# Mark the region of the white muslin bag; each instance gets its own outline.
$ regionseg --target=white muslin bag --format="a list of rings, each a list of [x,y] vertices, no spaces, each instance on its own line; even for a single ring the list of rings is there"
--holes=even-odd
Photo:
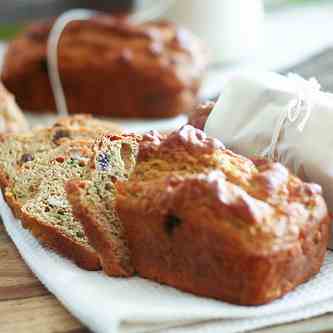
[[[317,183],[321,185],[330,211],[333,212],[333,94],[322,92],[318,83],[315,79],[306,80],[295,74],[284,76],[274,73],[269,72],[265,73],[236,73],[230,76],[217,103],[209,116],[205,125],[205,132],[210,136],[217,137],[228,147],[234,151],[248,157],[259,156],[278,161],[287,166],[291,171],[299,176],[305,181]]]

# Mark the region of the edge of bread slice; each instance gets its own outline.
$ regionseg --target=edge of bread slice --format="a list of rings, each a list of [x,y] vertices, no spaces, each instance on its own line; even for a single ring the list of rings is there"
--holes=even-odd
[[[66,183],[66,191],[73,210],[74,215],[79,219],[83,226],[90,243],[96,251],[100,259],[102,267],[106,274],[111,276],[126,277],[133,275],[134,271],[131,261],[131,256],[129,251],[124,227],[115,211],[115,200],[116,192],[114,183],[118,180],[125,180],[131,172],[134,167],[137,153],[137,137],[132,135],[122,136],[104,136],[96,141],[95,148],[95,152],[91,162],[91,180],[87,181],[73,180]],[[109,156],[113,156],[112,160]]]
[[[74,218],[66,196],[64,186],[67,179],[80,178],[86,179],[89,175],[89,160],[93,153],[92,149],[96,136],[109,131],[120,131],[116,126],[110,123],[96,120],[88,116],[78,115],[59,119],[52,127],[38,129],[22,134],[1,136],[0,167],[0,184],[6,201],[12,209],[15,216],[21,219],[23,227],[30,230],[35,237],[43,244],[75,262],[80,267],[89,270],[97,270],[101,268],[100,262],[95,250],[91,247],[80,223]]]

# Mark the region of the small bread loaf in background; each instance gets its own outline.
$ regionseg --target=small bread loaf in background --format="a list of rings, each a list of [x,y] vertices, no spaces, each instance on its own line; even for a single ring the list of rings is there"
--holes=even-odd
[[[28,130],[28,124],[23,114],[17,105],[14,96],[9,93],[4,87],[0,81],[0,133],[11,133]]]
[[[69,24],[62,35],[59,47],[59,69],[70,113],[91,113],[95,115],[129,118],[161,118],[170,117],[189,112],[193,109],[197,101],[198,92],[207,63],[207,53],[200,41],[188,31],[169,23],[160,21],[141,24],[134,24],[123,18],[122,19],[106,16],[97,16],[85,21],[76,21]],[[16,40],[11,42],[5,57],[2,79],[7,88],[15,94],[19,105],[25,110],[36,111],[55,110],[55,104],[49,81],[46,55],[47,41],[53,22],[48,21],[31,24]]]

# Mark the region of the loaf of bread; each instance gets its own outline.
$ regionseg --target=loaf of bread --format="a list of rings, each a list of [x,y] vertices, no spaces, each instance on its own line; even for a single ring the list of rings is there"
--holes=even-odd
[[[25,131],[28,130],[28,124],[22,112],[17,105],[15,101],[14,96],[10,94],[0,82],[0,133],[13,133],[21,131]]]
[[[74,261],[83,268],[93,270],[100,268],[99,258],[94,250],[89,244],[80,222],[73,217],[71,208],[66,197],[64,186],[65,182],[73,178],[86,179],[90,176],[89,165],[93,152],[92,148],[94,144],[96,136],[101,135],[107,131],[118,132],[119,128],[112,124],[96,120],[86,116],[75,116],[61,119],[52,126],[48,128],[37,129],[23,134],[5,135],[1,137],[0,148],[0,182],[5,199],[17,217],[22,220],[23,226],[31,231],[42,243]]]
[[[166,22],[153,22],[141,24],[135,24],[123,19],[117,19],[110,16],[98,16],[85,21],[77,21],[69,24],[65,30],[59,46],[59,69],[70,113],[92,113],[96,115],[132,118],[157,118],[170,117],[191,111],[196,103],[198,92],[207,63],[206,52],[200,41],[188,31]],[[52,22],[41,22],[32,25],[10,44],[5,59],[1,78],[8,89],[16,95],[18,103],[23,109],[34,111],[55,110],[55,105],[49,81],[46,54],[46,45]]]
[[[81,222],[90,243],[96,251],[100,259],[102,267],[106,274],[113,276],[121,276],[125,277],[133,275],[134,271],[131,260],[124,228],[115,210],[115,194],[116,192],[114,184],[116,180],[126,180],[134,167],[136,161],[138,136],[130,135],[105,135],[96,141],[94,148],[94,153],[91,164],[89,180],[74,180],[67,182],[66,187],[68,198],[72,206],[73,213]]]
[[[90,180],[72,180],[66,184],[66,191],[73,210],[74,215],[80,220],[83,226],[90,243],[98,253],[104,272],[111,276],[131,276],[135,272],[132,263],[125,230],[123,224],[115,210],[115,196],[116,190],[113,184],[117,181],[126,181],[137,161],[137,155],[138,145],[140,142],[141,150],[140,155],[144,154],[142,147],[146,147],[146,151],[154,150],[155,140],[165,137],[155,132],[152,134],[146,134],[144,137],[129,135],[126,140],[124,136],[111,136],[107,135],[102,137],[99,144],[93,159],[93,171]],[[108,162],[104,164],[105,156],[99,152],[101,146],[121,145],[122,160],[125,161],[125,174],[114,175],[114,169]],[[177,167],[172,160],[155,159],[155,161],[151,161],[146,165],[142,165],[141,173],[148,177],[154,178],[156,173],[162,168],[167,172]],[[193,170],[189,169],[188,172],[194,172],[209,169],[213,170],[218,167],[219,161],[218,156],[206,158],[204,156],[199,160],[192,159],[193,166]],[[101,172],[98,166],[100,162],[96,162],[96,159],[103,162],[105,171]],[[222,144],[216,140],[209,140],[212,146],[216,144],[219,148]],[[184,170],[190,166],[185,159],[183,166]],[[181,164],[182,156],[181,151],[177,159]]]
[[[0,145],[0,182],[5,199],[22,222],[42,243],[76,262],[82,268],[95,270],[101,267],[111,276],[130,276],[137,272],[140,276],[202,296],[210,297],[237,304],[248,305],[264,304],[282,296],[318,273],[325,255],[330,231],[330,220],[320,186],[303,182],[281,165],[263,160],[250,160],[227,150],[219,140],[207,137],[204,132],[187,125],[168,135],[152,132],[142,136],[117,134],[118,129],[114,125],[82,116],[63,118],[49,128],[38,129],[22,134],[2,135]]]
[[[224,148],[220,142],[206,137],[204,133],[188,125],[166,137],[153,133],[144,137],[140,144],[138,162],[129,180],[117,183],[117,212],[125,228],[133,266],[140,276],[169,285],[188,292],[237,304],[248,305],[264,304],[282,296],[319,272],[326,252],[330,227],[330,221],[325,203],[318,185],[305,183],[291,174],[281,164],[264,161],[253,162]]]

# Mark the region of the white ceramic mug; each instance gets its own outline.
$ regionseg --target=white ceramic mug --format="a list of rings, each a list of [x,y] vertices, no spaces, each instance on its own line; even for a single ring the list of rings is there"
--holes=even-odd
[[[213,51],[213,60],[216,62],[234,62],[254,55],[260,42],[263,29],[263,21],[264,13],[262,0],[173,0],[138,0],[137,5],[137,15],[144,19],[154,18],[158,16],[164,17],[188,28],[204,40]]]

